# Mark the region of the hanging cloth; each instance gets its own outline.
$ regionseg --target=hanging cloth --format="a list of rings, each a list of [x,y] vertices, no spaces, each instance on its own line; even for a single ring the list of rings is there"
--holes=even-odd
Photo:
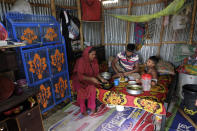
[[[170,15],[175,14],[179,11],[184,4],[186,0],[175,0],[170,4],[166,7],[166,8],[161,11],[154,14],[144,15],[140,16],[130,15],[118,15],[110,14],[110,15],[119,19],[126,20],[124,21],[139,22],[145,22],[149,21],[154,18],[158,18],[162,16],[166,16]]]
[[[145,31],[145,23],[135,23],[134,28],[134,38],[136,45],[136,49],[137,51],[141,49],[144,43]]]

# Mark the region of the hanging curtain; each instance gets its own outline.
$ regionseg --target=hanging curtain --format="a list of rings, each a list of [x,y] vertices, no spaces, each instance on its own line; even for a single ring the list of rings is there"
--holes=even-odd
[[[141,49],[144,43],[145,31],[145,23],[135,23],[134,28],[134,40],[136,45],[136,49],[137,51]]]
[[[166,8],[161,11],[154,14],[146,15],[139,16],[131,15],[118,15],[110,14],[110,15],[119,19],[120,19],[133,22],[145,22],[149,21],[154,18],[158,18],[162,16],[166,16],[174,14],[178,12],[184,4],[186,0],[175,0],[170,4],[169,4]]]

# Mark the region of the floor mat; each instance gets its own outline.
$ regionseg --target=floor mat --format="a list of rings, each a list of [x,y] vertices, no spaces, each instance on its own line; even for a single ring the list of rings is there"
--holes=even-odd
[[[83,117],[85,116],[81,115],[79,106],[76,105],[76,103],[72,103],[68,105],[64,109],[67,114],[64,118],[53,125],[49,128],[49,131],[99,131],[103,130],[112,131],[133,131],[131,130],[139,131],[143,131],[141,130],[147,131],[151,131],[155,130],[154,119],[154,115],[143,110],[129,107],[125,107],[125,110],[121,112],[116,111],[115,109],[111,109],[107,108],[104,104],[101,104],[97,109],[97,113],[93,114],[89,114],[89,116]]]
[[[75,103],[71,103],[64,108],[65,111],[64,112],[68,115],[61,120],[56,123],[49,128],[49,131],[73,131],[92,130],[110,115],[114,110],[111,110],[104,105],[105,104],[100,105],[97,109],[97,113],[91,115],[89,110],[88,113],[89,115],[85,117],[80,113],[80,107],[74,102]]]
[[[167,117],[166,126],[165,131],[176,131],[174,130],[181,131],[196,131],[194,127],[186,120],[187,119],[183,117],[179,112],[176,106],[174,105],[178,105],[182,108],[181,100],[175,100],[177,101],[172,101],[168,110]],[[191,116],[187,115],[196,123],[197,121],[197,115],[193,116]]]

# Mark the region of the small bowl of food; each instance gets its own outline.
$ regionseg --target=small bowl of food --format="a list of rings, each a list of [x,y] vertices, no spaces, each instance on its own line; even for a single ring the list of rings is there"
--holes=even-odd
[[[126,88],[127,88],[127,92],[132,95],[137,95],[142,93],[142,90],[143,92],[142,86],[138,85],[127,85]]]
[[[100,76],[107,80],[111,79],[112,74],[108,72],[103,72],[99,75],[102,75]]]

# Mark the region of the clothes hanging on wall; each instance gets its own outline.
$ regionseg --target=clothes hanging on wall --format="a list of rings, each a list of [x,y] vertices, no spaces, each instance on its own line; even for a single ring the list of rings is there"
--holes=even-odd
[[[92,21],[96,20],[100,20],[101,18],[101,1],[99,0],[81,0],[82,14],[82,20]]]
[[[17,12],[27,14],[33,14],[30,3],[24,0],[17,0],[11,8],[11,10],[9,11],[13,12]]]
[[[136,49],[137,51],[141,49],[141,48],[144,43],[145,29],[145,24],[143,23],[135,23],[134,30],[134,38],[136,46]]]
[[[64,36],[66,45],[67,55],[69,70],[73,67],[71,65],[73,58],[74,60],[74,55],[71,43],[74,40],[79,40],[80,38],[79,27],[80,29],[80,23],[79,19],[75,17],[70,15],[69,12],[70,11],[61,10],[60,17],[62,28],[62,35]]]

